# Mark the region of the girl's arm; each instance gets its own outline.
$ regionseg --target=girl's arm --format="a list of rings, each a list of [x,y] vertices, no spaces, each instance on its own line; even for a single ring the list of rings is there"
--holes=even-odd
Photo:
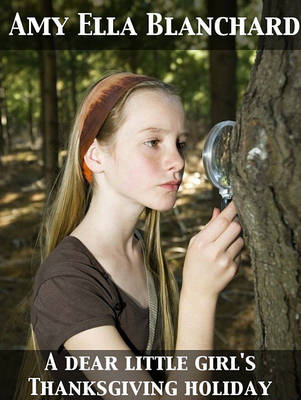
[[[202,231],[195,235],[191,240],[188,247],[183,270],[183,281],[180,295],[178,332],[176,349],[181,350],[209,350],[213,348],[215,310],[218,297],[219,294],[233,278],[237,271],[239,260],[238,256],[244,245],[243,239],[239,236],[241,229],[240,224],[234,220],[236,216],[236,211],[234,203],[232,202],[220,213],[214,212],[212,218]]]

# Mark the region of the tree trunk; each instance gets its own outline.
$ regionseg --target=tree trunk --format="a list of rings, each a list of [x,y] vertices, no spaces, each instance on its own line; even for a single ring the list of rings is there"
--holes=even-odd
[[[298,295],[300,271],[301,237],[301,209],[300,205],[301,193],[300,179],[301,161],[300,157],[301,91],[300,87],[301,75],[301,51],[276,51],[266,50],[258,53],[250,84],[244,100],[236,131],[236,142],[232,153],[233,171],[233,186],[237,205],[239,209],[244,231],[250,251],[255,274],[256,304],[257,309],[256,316],[256,347],[262,349],[293,349],[301,346],[301,341],[299,317],[301,313],[300,304],[298,310]]]
[[[39,84],[41,103],[40,112],[40,116],[39,125],[41,138],[42,140],[41,157],[43,161],[42,172],[43,177],[47,176],[46,175],[45,170],[45,162],[46,158],[45,153],[45,119],[44,112],[45,114],[44,107],[45,101],[44,96],[45,98],[44,81],[44,72],[43,51],[39,51],[38,53],[39,59],[39,78],[40,86]]]
[[[35,141],[34,135],[33,132],[33,108],[32,89],[32,83],[30,78],[28,81],[28,128],[29,136],[32,148],[33,148]]]
[[[237,93],[236,78],[236,72],[237,56],[235,48],[235,36],[222,37],[218,35],[209,36],[209,73],[211,109],[211,124],[213,125],[223,120],[235,118],[236,110]],[[237,11],[236,0],[229,0],[225,3],[218,0],[207,0],[207,8],[208,16],[213,17],[225,16],[226,17],[236,17]]]
[[[3,100],[1,94],[2,90],[1,89],[3,88],[0,88],[0,156],[4,155],[5,153],[5,143],[3,131],[2,119],[3,107]],[[0,161],[1,163],[1,158]]]
[[[10,128],[9,121],[8,110],[6,98],[6,90],[4,86],[3,87],[3,108],[2,112],[4,113],[3,117],[4,117],[5,124],[6,142],[6,148],[8,153],[10,153],[12,149],[11,138]]]
[[[7,105],[6,96],[5,83],[5,79],[2,61],[2,59],[0,56],[0,153],[2,154],[11,153],[11,140],[9,127],[9,123]]]
[[[129,51],[128,56],[128,60],[130,68],[130,71],[134,73],[137,73],[139,62],[139,53],[136,51]]]
[[[217,35],[209,36],[209,75],[210,97],[210,125],[212,126],[224,120],[235,120],[236,111],[237,93],[236,77],[237,55],[235,48],[235,36],[221,37]],[[222,2],[218,0],[207,0],[207,12],[209,17],[227,16],[231,16],[235,17],[237,13],[236,0],[230,0],[226,2]],[[221,202],[218,189],[213,188],[212,195],[213,205],[219,207]]]
[[[71,80],[71,93],[72,107],[73,115],[75,115],[77,110],[77,91],[76,87],[77,75],[77,66],[76,61],[77,63],[76,56],[76,55],[74,51],[70,50],[69,52],[70,60]]]
[[[45,180],[47,193],[49,193],[57,175],[58,171],[58,152],[59,148],[58,125],[57,93],[56,88],[57,79],[56,76],[56,54],[54,48],[53,39],[51,35],[50,37],[47,37],[48,43],[48,49],[42,51],[40,59],[41,63],[41,71],[40,75],[41,79],[41,87],[43,91],[42,100],[42,104],[43,140],[43,147]],[[51,0],[43,0],[42,7],[43,15],[52,15],[52,4]]]
[[[300,288],[301,264],[300,260],[301,248],[301,187],[300,182],[301,160],[300,156],[301,146],[300,134],[301,114],[301,51],[293,50],[294,38],[280,37],[276,44],[267,37],[262,38],[261,49],[258,53],[249,84],[231,143],[232,165],[232,174],[231,181],[238,212],[243,228],[245,241],[249,248],[254,275],[255,303],[255,348],[262,350],[291,350],[286,352],[265,352],[260,354],[265,363],[261,362],[261,375],[273,377],[272,397],[280,399],[300,399],[301,387],[301,369],[299,351],[301,347],[301,293]],[[263,4],[262,22],[267,15],[282,17],[301,14],[301,3],[287,0],[266,0]],[[272,45],[279,48],[292,50],[271,50]]]
[[[44,162],[45,170],[46,188],[48,194],[58,173],[58,152],[59,148],[58,127],[57,93],[56,90],[56,60],[55,51],[51,50],[44,50],[42,56],[43,69],[44,73],[42,77],[44,90],[43,102],[42,107],[43,107],[44,133]]]
[[[4,95],[3,80],[3,76],[2,61],[0,58],[0,156],[5,154],[5,148],[6,146],[4,136],[4,129],[2,121],[2,117],[4,113]],[[0,166],[1,164],[1,158],[0,160]]]
[[[301,119],[301,51],[280,51],[264,50],[258,52],[250,83],[245,97],[232,142],[232,184],[235,202],[243,229],[246,244],[249,248],[255,280],[255,348],[260,349],[282,349],[293,350],[301,348],[301,333],[300,324],[301,314],[300,299],[301,209],[300,205],[301,193],[300,177],[301,165],[300,153],[301,149],[300,133]],[[290,375],[296,377],[296,391],[293,398],[298,398],[297,387],[300,382],[300,371],[298,376],[297,354],[290,352]],[[277,390],[286,390],[289,381],[282,381]]]
[[[211,101],[210,114],[211,124],[212,126],[221,121],[226,120],[235,120],[237,95],[236,78],[236,73],[237,55],[235,50],[210,50],[209,54],[210,66],[209,75],[210,73],[210,97]]]

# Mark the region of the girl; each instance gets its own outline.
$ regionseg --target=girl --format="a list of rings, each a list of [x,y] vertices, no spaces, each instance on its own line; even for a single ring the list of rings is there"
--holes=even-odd
[[[45,225],[44,260],[36,275],[31,315],[32,328],[39,348],[51,350],[126,350],[144,354],[150,350],[210,350],[213,345],[214,317],[218,295],[235,275],[238,267],[238,257],[244,242],[239,235],[241,227],[235,220],[236,210],[233,202],[221,213],[215,209],[211,219],[204,229],[192,238],[188,247],[183,270],[182,286],[179,297],[176,283],[166,263],[161,249],[159,221],[161,212],[173,208],[184,171],[184,151],[187,135],[183,105],[174,88],[154,78],[128,73],[115,73],[97,82],[90,91],[82,104],[74,125],[62,182]],[[140,216],[144,216],[145,226],[143,236],[136,226]]]

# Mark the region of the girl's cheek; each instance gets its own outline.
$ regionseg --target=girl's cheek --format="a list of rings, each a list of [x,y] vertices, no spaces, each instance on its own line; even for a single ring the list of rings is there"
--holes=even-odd
[[[158,161],[148,157],[140,157],[135,160],[135,162],[131,164],[130,172],[131,178],[131,180],[135,179],[136,182],[140,182],[145,183],[150,179],[158,175],[158,171],[159,167]]]
[[[160,160],[162,156],[162,151],[161,153],[160,149],[153,148],[149,148],[145,146],[144,145],[145,148],[143,152],[141,154],[141,163],[145,163],[145,164],[149,165],[150,168],[154,165],[160,166]]]

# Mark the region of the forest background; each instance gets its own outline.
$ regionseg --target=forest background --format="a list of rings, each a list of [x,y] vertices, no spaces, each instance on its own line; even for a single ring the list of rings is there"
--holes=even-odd
[[[78,105],[86,89],[104,73],[110,70],[123,70],[155,76],[179,88],[187,115],[190,133],[186,160],[186,171],[175,209],[163,215],[162,226],[164,248],[171,267],[176,270],[179,281],[187,244],[191,236],[209,220],[214,205],[219,206],[219,201],[204,173],[201,156],[205,138],[212,125],[224,119],[234,119],[236,109],[240,104],[255,57],[255,50],[227,51],[212,61],[208,50],[177,50],[169,51],[153,50],[60,51],[56,52],[56,87],[57,103],[52,105],[57,111],[57,121],[52,122],[50,139],[46,142],[43,124],[43,59],[36,50],[2,52],[0,76],[1,132],[0,233],[1,252],[0,259],[0,278],[1,326],[5,327],[1,347],[22,348],[26,343],[26,331],[28,327],[28,297],[23,298],[29,293],[38,261],[37,235],[48,190],[45,177],[47,165],[52,183],[65,158],[67,140]],[[217,348],[253,348],[252,332],[253,306],[252,274],[248,257],[245,250],[239,274],[221,296],[217,313],[216,342]],[[232,85],[232,90],[214,86],[220,84],[220,78],[209,82],[212,71],[224,79],[227,85]],[[231,79],[226,79],[224,63],[231,58],[236,64],[236,71],[231,70],[227,73]],[[212,91],[220,91],[219,105],[212,105]],[[57,164],[48,160],[57,159]],[[228,99],[220,100],[225,94]]]
[[[0,343],[1,349],[24,349],[27,339],[31,288],[38,261],[37,237],[44,207],[58,172],[64,161],[68,137],[77,108],[86,89],[104,73],[110,70],[123,70],[155,76],[178,87],[186,110],[190,133],[186,159],[186,170],[175,208],[162,216],[163,247],[168,261],[181,285],[181,270],[188,241],[209,219],[214,206],[219,206],[220,199],[205,176],[201,155],[207,133],[214,124],[222,120],[238,120],[232,143],[233,162],[232,181],[246,244],[238,275],[222,293],[218,302],[215,335],[215,347],[219,349],[300,349],[300,255],[301,251],[300,214],[300,113],[301,63],[300,50],[295,51],[292,43],[283,38],[273,51],[264,38],[256,55],[254,43],[244,38],[229,37],[221,43],[217,37],[183,39],[148,41],[137,47],[125,40],[106,48],[74,50],[73,46],[55,51],[55,45],[50,39],[47,51],[9,43],[1,35],[0,58],[0,247],[0,324],[1,328]],[[195,0],[184,5],[180,0],[135,1],[95,0],[64,2],[60,0],[24,1],[3,1],[1,15],[11,16],[16,8],[30,15],[26,6],[38,8],[42,15],[67,15],[75,12],[96,10],[95,14],[106,15],[145,13],[153,5],[171,15],[190,14],[220,16],[266,16],[301,15],[301,3],[282,0],[249,1],[244,0],[210,1]],[[298,354],[292,353],[291,361],[294,393],[300,393],[300,367],[297,361]],[[281,372],[275,380],[284,391],[288,387]]]
[[[49,38],[47,51],[33,49],[0,51],[0,105],[1,109],[0,128],[1,175],[1,244],[3,248],[0,261],[2,314],[4,330],[1,343],[3,347],[21,348],[25,345],[28,322],[28,300],[33,277],[38,264],[36,243],[43,207],[65,158],[68,136],[80,100],[87,88],[104,73],[110,70],[123,70],[155,76],[178,87],[184,104],[191,133],[187,151],[186,171],[176,206],[172,211],[162,216],[163,243],[168,261],[175,270],[180,284],[181,278],[181,267],[189,238],[205,224],[210,216],[213,206],[219,205],[218,195],[205,177],[201,156],[204,140],[210,128],[217,122],[227,119],[235,120],[250,78],[250,72],[255,60],[254,42],[231,36],[219,43],[219,37],[210,37],[196,44],[196,38],[190,38],[185,41],[174,41],[169,45],[159,39],[150,50],[134,49],[118,49],[115,44],[114,50],[73,50],[68,48],[55,51],[55,44]],[[232,283],[221,295],[217,313],[216,348],[254,348],[252,327],[254,295],[252,282],[253,275],[246,247],[243,255],[240,271]],[[158,0],[155,6],[173,15],[198,11],[198,15],[211,15],[260,17],[262,6],[260,1],[231,0],[226,2],[210,1],[204,2],[196,0],[183,8],[180,1],[162,2]],[[139,15],[150,7],[150,1],[139,2],[139,7],[135,9],[136,2],[96,1],[76,2],[70,1],[67,8],[63,1],[42,0],[38,8],[42,15],[67,15],[75,11],[86,11],[101,7],[101,14]],[[22,4],[18,1],[7,2],[7,15]],[[25,5],[37,9],[37,3],[28,0]],[[267,0],[265,10],[270,10]]]

